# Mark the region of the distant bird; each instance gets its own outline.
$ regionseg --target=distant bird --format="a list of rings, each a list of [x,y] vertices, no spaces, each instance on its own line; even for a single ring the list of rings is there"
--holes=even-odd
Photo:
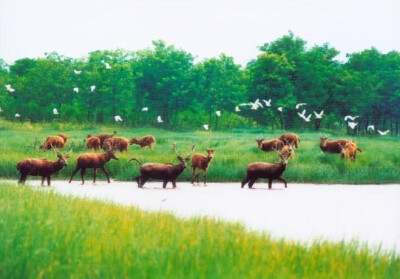
[[[206,124],[202,126],[204,127],[203,128],[207,131],[209,130],[209,126],[210,125]]]
[[[106,69],[111,69],[111,68],[110,64],[106,62],[105,64],[104,62]]]
[[[16,113],[15,116],[17,118],[21,117],[22,116],[18,113]]]
[[[266,107],[270,107],[271,105],[271,99],[267,100],[269,101],[263,99],[262,101],[264,102]]]
[[[310,122],[311,116],[311,114],[309,114],[306,118],[305,114],[306,110],[303,110],[302,113],[298,113],[299,116],[306,122]]]
[[[164,122],[161,117],[162,116],[158,116],[157,119],[158,124],[159,123],[163,123]]]
[[[252,110],[256,110],[260,107],[263,108],[263,106],[261,102],[260,102],[258,98],[253,104],[252,102],[252,106],[251,108]]]
[[[353,116],[355,117],[348,115],[344,117],[345,122],[346,121],[350,120],[353,121],[360,116]]]
[[[283,111],[283,107],[278,107],[277,110],[281,112]]]
[[[74,69],[74,71],[73,69],[74,73],[78,75],[82,73],[81,72],[83,71],[79,70]]]
[[[144,107],[140,110],[143,111],[148,111],[148,107]]]
[[[306,117],[305,116],[306,111],[305,108],[302,112],[302,113],[297,112],[298,115],[302,118]]]
[[[74,90],[73,91],[77,93],[79,93],[79,89],[80,88],[76,87],[72,89]]]
[[[115,121],[118,122],[122,122],[123,121],[121,117],[119,115],[115,115],[117,116],[114,116]]]
[[[2,109],[0,106],[0,113],[4,111]]]
[[[379,134],[383,136],[387,135],[390,131],[391,130],[387,130],[383,132],[379,130],[377,130]]]
[[[374,125],[370,125],[368,126],[367,127],[367,131],[370,131],[368,132],[373,131],[375,130],[375,129]]]
[[[54,115],[58,115],[59,113],[57,109],[55,108],[53,108],[53,113]]]
[[[93,92],[95,90],[96,86],[95,85],[91,85],[93,86],[90,86],[91,92]]]
[[[295,106],[296,110],[300,108],[302,106],[307,105],[307,103],[299,103]]]
[[[221,111],[216,111],[216,114],[219,118],[221,115]]]
[[[353,129],[359,124],[356,122],[348,122],[348,126],[352,129]]]
[[[5,86],[7,91],[11,93],[15,92],[15,89],[10,86],[12,85],[8,84],[6,85]]]
[[[241,111],[238,105],[237,107],[236,105],[235,110],[236,112],[240,112]]]
[[[314,114],[316,119],[322,119],[323,113],[324,115],[324,110],[323,110],[318,114],[317,112],[313,111]]]

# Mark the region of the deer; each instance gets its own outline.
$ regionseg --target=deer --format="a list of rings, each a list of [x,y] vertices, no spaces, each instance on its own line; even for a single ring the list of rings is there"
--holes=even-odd
[[[203,172],[204,176],[204,186],[206,186],[207,175],[207,171],[212,160],[215,152],[215,149],[206,149],[207,154],[206,156],[200,153],[197,153],[192,156],[192,163],[191,167],[193,171],[191,184],[192,182],[193,186],[195,181],[197,177],[197,184],[199,184],[199,176],[201,169]],[[197,169],[197,173],[195,176],[196,167]]]
[[[45,178],[47,179],[47,185],[50,186],[51,182],[51,176],[61,170],[67,166],[67,159],[70,155],[70,152],[64,155],[60,153],[57,149],[53,147],[53,150],[56,154],[58,158],[56,161],[50,161],[46,159],[37,159],[33,158],[25,159],[17,163],[16,168],[21,174],[17,184],[25,184],[26,178],[27,180],[28,175],[37,176],[42,176],[41,184],[43,187]]]
[[[286,189],[287,187],[287,181],[281,176],[286,169],[287,163],[290,156],[290,151],[288,155],[283,155],[278,153],[279,158],[280,156],[281,161],[280,163],[276,163],[256,162],[248,164],[247,169],[247,175],[245,179],[241,182],[241,189],[248,183],[248,188],[252,188],[256,180],[260,178],[268,178],[268,188],[271,189],[273,180],[278,180],[284,183]]]
[[[105,146],[110,145],[111,145],[114,150],[118,150],[121,152],[125,150],[126,151],[128,151],[130,141],[126,138],[122,137],[115,137],[111,138],[108,138],[104,140],[104,146],[103,148],[107,148]]]
[[[140,145],[141,148],[150,147],[152,150],[153,148],[153,147],[156,142],[154,136],[150,135],[147,135],[139,139],[135,138],[132,138],[129,143],[131,145],[135,144]]]
[[[96,138],[97,136],[100,140],[100,146],[103,146],[104,144],[105,139],[113,137],[117,132],[115,131],[113,131],[113,134],[106,134],[102,133],[102,134],[95,135]],[[91,134],[88,134],[87,137],[88,138],[92,136]]]
[[[179,155],[176,149],[176,143],[173,144],[173,149],[179,161],[179,163],[175,165],[171,164],[161,163],[148,163],[142,164],[137,158],[132,158],[128,161],[136,161],[140,166],[140,175],[135,178],[138,184],[138,188],[143,188],[144,184],[150,179],[158,179],[163,181],[163,188],[166,188],[168,181],[172,182],[173,188],[176,188],[176,179],[186,168],[187,163],[190,159],[191,154],[195,150],[195,145],[192,145],[192,149],[190,153],[183,157]]]
[[[282,135],[278,138],[283,142],[284,142],[288,141],[293,143],[296,148],[298,148],[299,142],[300,144],[300,139],[297,134],[293,133],[287,133]]]
[[[43,151],[50,150],[54,147],[57,148],[64,148],[65,146],[65,139],[60,136],[51,136],[47,137],[44,143],[40,147]]]
[[[118,158],[115,154],[111,146],[108,146],[106,151],[104,154],[92,153],[88,153],[80,155],[77,160],[77,164],[75,169],[70,178],[69,182],[70,184],[75,174],[81,169],[80,175],[81,173],[82,186],[84,183],[84,176],[87,168],[93,168],[94,170],[93,183],[97,182],[96,181],[97,169],[101,169],[103,171],[107,178],[108,183],[110,183],[109,174],[105,168],[105,164],[112,159],[118,160]]]
[[[289,158],[294,159],[294,153],[295,155],[294,148],[295,147],[294,142],[293,142],[286,140],[285,139],[285,144],[281,150],[281,155],[286,156]]]
[[[94,136],[91,136],[86,139],[86,145],[88,149],[92,149],[92,147],[95,151],[99,150],[101,145],[100,144],[100,140],[99,138]]]
[[[281,140],[277,139],[275,139],[264,141],[264,139],[256,139],[257,145],[259,149],[265,152],[280,150],[283,148],[284,144]]]
[[[328,137],[321,137],[320,140],[320,149],[325,153],[340,154],[342,150],[342,148],[341,147],[346,145],[349,140],[341,139],[340,139],[333,141],[327,141]]]
[[[64,139],[65,144],[66,143],[69,137],[68,135],[64,134],[60,134],[56,135]]]
[[[356,154],[358,150],[360,153],[364,153],[363,152],[357,145],[354,141],[348,141],[344,146],[340,145],[341,151],[340,155],[342,159],[347,158],[354,162],[355,162],[356,158]]]

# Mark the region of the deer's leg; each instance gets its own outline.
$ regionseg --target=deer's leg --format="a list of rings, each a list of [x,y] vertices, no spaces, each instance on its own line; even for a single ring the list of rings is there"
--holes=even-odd
[[[176,188],[176,180],[172,180],[171,183],[172,181],[173,188]]]
[[[272,179],[269,179],[268,182],[268,189],[271,189],[272,185]]]
[[[104,165],[101,169],[105,174],[107,178],[108,183],[110,183],[109,174],[105,168]]]
[[[204,170],[204,186],[207,186],[207,170]]]
[[[242,181],[241,185],[241,189],[242,188],[251,180],[247,177]]]
[[[166,188],[166,186],[168,182],[168,180],[164,180],[163,182],[163,186],[161,187]]]
[[[41,182],[41,186],[45,185],[44,184],[45,176],[42,176]]]
[[[81,174],[82,186],[84,183],[84,177],[86,170],[86,168],[82,168],[80,174]]]
[[[196,168],[192,166],[192,170],[193,170],[192,174],[191,183],[194,184],[195,172]]]
[[[70,184],[72,180],[74,175],[78,172],[79,168],[80,167],[76,167],[72,175],[71,176],[70,180],[69,181]]]
[[[21,173],[20,180],[19,178],[18,184],[24,184],[26,180],[28,175],[26,174]]]
[[[97,172],[97,168],[94,168],[93,177],[93,183],[97,182],[96,181]]]
[[[287,188],[287,182],[284,178],[280,177],[279,177],[276,179],[284,183],[285,184],[285,188]]]
[[[138,186],[142,188],[145,183],[147,182],[148,178],[146,177],[142,177],[140,178],[141,184],[141,186]]]
[[[47,177],[47,185],[50,186],[51,182],[51,178],[49,174]]]
[[[255,183],[256,179],[251,179],[248,185],[250,189],[251,187],[252,189],[253,184]]]

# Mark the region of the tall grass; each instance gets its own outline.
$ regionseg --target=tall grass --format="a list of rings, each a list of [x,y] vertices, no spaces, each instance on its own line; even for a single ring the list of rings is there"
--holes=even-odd
[[[0,278],[400,278],[400,259],[393,254],[373,252],[355,243],[348,245],[341,243],[316,242],[310,246],[305,246],[295,243],[273,240],[267,235],[247,231],[239,224],[230,224],[211,219],[197,218],[183,220],[166,213],[147,213],[131,207],[124,207],[102,202],[62,196],[48,191],[44,188],[40,191],[25,187],[17,187],[2,183],[0,189]]]
[[[17,162],[27,157],[55,159],[54,152],[43,152],[32,147],[36,137],[41,144],[47,136],[63,132],[71,136],[67,144],[67,151],[73,143],[73,153],[69,161],[69,165],[53,178],[58,179],[69,178],[75,166],[76,160],[79,155],[89,151],[85,149],[83,141],[88,133],[110,132],[117,130],[117,135],[129,138],[151,134],[155,136],[157,142],[154,150],[146,149],[140,149],[137,145],[131,146],[129,153],[117,153],[121,160],[109,162],[106,167],[110,172],[112,178],[119,180],[131,180],[138,175],[139,168],[137,162],[127,162],[130,158],[135,157],[144,162],[164,162],[178,163],[170,145],[176,141],[179,153],[188,154],[192,143],[196,144],[196,152],[205,153],[205,148],[216,148],[216,152],[208,172],[208,181],[239,181],[244,178],[247,164],[255,161],[278,162],[278,157],[275,152],[266,153],[257,149],[255,137],[274,138],[285,132],[278,130],[265,130],[261,129],[243,130],[235,130],[223,132],[190,131],[186,132],[175,132],[152,128],[124,128],[113,126],[72,125],[67,123],[25,124],[10,125],[3,121],[0,130],[0,177],[17,179],[18,173],[15,167]],[[298,133],[301,139],[300,147],[295,150],[295,160],[290,160],[284,177],[290,182],[337,183],[400,183],[398,164],[400,157],[398,150],[399,142],[398,138],[392,137],[350,137],[338,134],[332,131],[317,132],[301,131]],[[365,153],[358,153],[356,162],[342,160],[339,155],[323,154],[319,148],[319,140],[320,136],[328,136],[333,139],[338,138],[354,138]],[[187,170],[178,178],[183,181],[190,180],[191,171]],[[88,170],[86,178],[90,178],[92,172]],[[99,171],[99,179],[104,179],[104,175]]]

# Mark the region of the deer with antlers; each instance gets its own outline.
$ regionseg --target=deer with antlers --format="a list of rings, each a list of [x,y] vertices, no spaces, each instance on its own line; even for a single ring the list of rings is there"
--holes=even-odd
[[[52,150],[57,154],[58,160],[54,161],[50,161],[46,159],[37,159],[33,158],[25,159],[17,163],[16,169],[21,173],[20,177],[18,181],[19,184],[25,184],[28,175],[37,176],[42,176],[41,184],[43,187],[45,178],[47,179],[47,185],[50,186],[51,182],[51,176],[64,168],[67,164],[67,159],[69,156],[70,152],[64,155],[59,152],[54,146]]]
[[[134,179],[137,181],[139,189],[140,187],[141,189],[148,179],[158,179],[163,181],[163,188],[166,188],[168,181],[172,182],[173,188],[176,188],[176,180],[179,175],[184,171],[186,167],[191,155],[195,149],[195,145],[192,145],[192,149],[190,153],[183,157],[179,155],[176,148],[175,142],[173,145],[173,149],[179,161],[179,163],[175,165],[171,164],[161,163],[148,163],[142,164],[138,159],[134,158],[130,159],[129,161],[135,160],[139,163],[140,167],[140,176],[138,176]]]

